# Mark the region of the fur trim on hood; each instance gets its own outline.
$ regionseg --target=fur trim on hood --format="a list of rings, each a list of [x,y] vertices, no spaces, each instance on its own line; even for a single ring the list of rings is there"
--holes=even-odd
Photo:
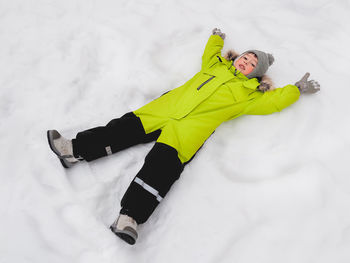
[[[265,74],[263,77],[259,78],[257,78],[260,84],[258,87],[259,90],[263,92],[270,91],[275,89],[275,87],[271,78]],[[225,53],[224,58],[229,61],[232,61],[236,59],[240,54],[235,51],[236,50],[230,49],[232,50],[229,50]]]

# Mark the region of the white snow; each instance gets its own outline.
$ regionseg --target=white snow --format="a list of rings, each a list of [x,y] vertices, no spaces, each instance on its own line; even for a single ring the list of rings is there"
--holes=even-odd
[[[350,197],[349,48],[350,1],[346,0],[271,0],[267,1],[109,0],[13,0],[0,2],[0,242],[0,263],[77,262],[169,262],[310,263],[350,263]],[[199,70],[203,48],[215,26],[227,34],[223,53],[232,47],[241,52],[251,48],[257,48],[274,54],[275,62],[268,72],[278,86],[293,84],[308,71],[321,85],[321,93],[309,96],[302,96],[299,101],[280,113],[264,116],[244,116],[221,125],[191,163],[146,224],[140,226],[138,243],[130,247],[108,229],[120,210],[119,202],[130,182],[142,165],[145,156],[153,144],[140,145],[91,163],[83,163],[69,170],[63,169],[47,145],[46,129],[58,129],[66,137],[73,138],[79,131],[101,125],[143,105],[165,92],[182,84]]]

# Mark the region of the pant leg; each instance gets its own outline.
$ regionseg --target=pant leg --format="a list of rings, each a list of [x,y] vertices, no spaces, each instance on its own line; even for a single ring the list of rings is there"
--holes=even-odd
[[[75,139],[72,139],[74,156],[77,157],[81,157],[87,161],[91,161],[96,159],[122,150],[137,144],[150,142],[155,140],[159,137],[161,130],[146,134],[140,119],[134,113],[130,112],[121,117],[110,121],[107,125],[86,130],[78,133]]]
[[[185,166],[179,160],[177,150],[163,143],[156,143],[145,159],[144,165],[129,186],[121,201],[121,214],[125,214],[135,219],[138,224],[146,222],[160,202],[166,195],[173,184],[179,177]]]

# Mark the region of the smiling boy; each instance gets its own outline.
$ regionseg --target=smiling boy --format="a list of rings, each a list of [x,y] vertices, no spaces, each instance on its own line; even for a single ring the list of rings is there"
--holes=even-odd
[[[252,53],[246,53],[242,55],[237,59],[235,60],[234,64],[235,68],[236,68],[242,72],[245,76],[249,75],[255,68],[258,63],[258,58],[256,54]]]

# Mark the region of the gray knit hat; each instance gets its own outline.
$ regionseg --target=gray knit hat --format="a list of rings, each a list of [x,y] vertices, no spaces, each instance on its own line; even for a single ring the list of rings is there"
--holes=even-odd
[[[274,61],[274,56],[273,58],[272,54],[267,53],[257,50],[248,50],[240,55],[237,59],[245,54],[249,53],[253,53],[257,56],[258,62],[254,70],[245,77],[249,78],[249,79],[257,77],[261,77],[265,74],[269,67],[270,66],[272,65]]]

